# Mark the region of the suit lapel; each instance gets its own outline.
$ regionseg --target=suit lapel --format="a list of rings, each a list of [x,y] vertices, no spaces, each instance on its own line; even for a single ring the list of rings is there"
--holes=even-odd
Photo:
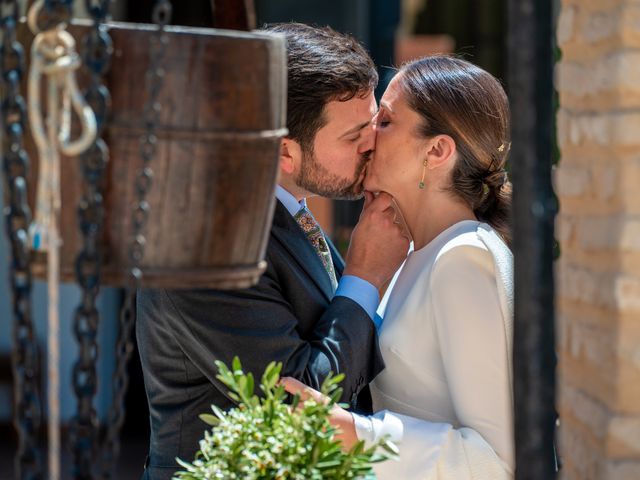
[[[333,291],[330,279],[318,255],[295,220],[290,214],[280,201],[277,201],[274,216],[272,232],[274,236],[283,246],[323,293],[329,302],[333,296]],[[332,247],[332,256],[334,256],[334,250]]]

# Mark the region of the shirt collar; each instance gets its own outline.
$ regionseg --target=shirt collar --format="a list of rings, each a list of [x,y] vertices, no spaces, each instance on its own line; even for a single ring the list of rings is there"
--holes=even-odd
[[[298,202],[294,196],[280,185],[277,185],[275,194],[277,199],[281,202],[292,216],[295,216],[298,211],[302,208],[307,206],[306,201],[304,198]]]

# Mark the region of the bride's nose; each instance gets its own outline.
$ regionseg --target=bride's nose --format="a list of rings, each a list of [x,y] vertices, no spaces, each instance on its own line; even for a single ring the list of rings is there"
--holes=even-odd
[[[359,147],[359,153],[364,153],[375,149],[376,137],[375,129],[372,122],[368,126],[363,129],[362,133],[363,137],[363,141],[361,143]]]

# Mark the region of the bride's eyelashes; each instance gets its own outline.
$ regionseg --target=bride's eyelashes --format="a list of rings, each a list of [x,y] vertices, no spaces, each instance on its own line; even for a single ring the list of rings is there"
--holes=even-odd
[[[390,122],[387,116],[381,111],[379,111],[376,115],[374,119],[374,124],[376,128],[384,128],[388,126]]]

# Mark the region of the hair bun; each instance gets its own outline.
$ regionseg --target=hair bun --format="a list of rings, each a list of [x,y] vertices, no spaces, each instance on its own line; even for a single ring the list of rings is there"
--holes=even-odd
[[[491,189],[499,189],[503,187],[508,181],[508,172],[504,169],[488,172],[483,179],[483,183],[487,185]]]

